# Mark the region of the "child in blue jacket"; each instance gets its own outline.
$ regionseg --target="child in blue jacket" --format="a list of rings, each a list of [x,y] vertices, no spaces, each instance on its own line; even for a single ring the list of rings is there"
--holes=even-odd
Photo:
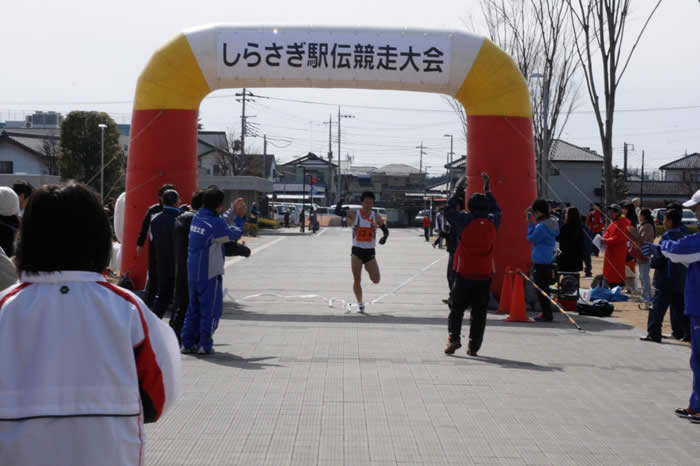
[[[533,244],[532,256],[534,281],[536,285],[549,294],[550,285],[554,282],[553,254],[556,244],[556,239],[559,234],[559,223],[549,213],[549,206],[546,200],[538,198],[526,212],[528,225],[527,240]],[[546,322],[552,321],[553,317],[549,300],[545,297],[538,293],[538,298],[542,312],[535,320]]]
[[[222,276],[224,272],[225,258],[224,243],[238,240],[243,232],[247,207],[242,199],[238,199],[234,202],[235,220],[230,228],[220,216],[224,209],[224,192],[216,188],[211,188],[204,193],[203,206],[194,217],[190,228],[187,265],[188,272],[189,304],[182,332],[182,353],[210,354],[213,350],[212,336],[217,327],[223,308]]]
[[[665,241],[659,246],[649,243],[644,243],[643,252],[647,255],[657,255],[661,253],[673,262],[684,264],[688,267],[685,288],[685,314],[689,317],[690,323],[691,352],[690,363],[693,374],[693,388],[688,408],[679,408],[674,412],[680,417],[685,418],[694,423],[700,424],[700,232],[682,238],[676,241]],[[700,189],[682,206],[694,209],[696,217],[700,220]]]

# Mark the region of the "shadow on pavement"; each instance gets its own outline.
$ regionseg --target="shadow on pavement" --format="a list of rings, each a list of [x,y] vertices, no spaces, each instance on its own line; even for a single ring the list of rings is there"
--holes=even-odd
[[[447,325],[447,309],[443,317],[398,315],[383,313],[372,314],[374,313],[363,314],[353,313],[347,314],[340,310],[326,314],[262,313],[245,310],[245,306],[238,303],[226,302],[221,320],[276,322],[306,322],[329,323],[354,323],[408,325],[434,325],[438,326]],[[574,319],[582,328],[586,332],[598,332],[616,330],[627,330],[635,327],[613,318],[600,318],[579,316],[575,314],[571,314]],[[563,315],[555,315],[555,321],[551,323],[528,323],[506,322],[501,319],[490,318],[487,325],[493,327],[524,327],[539,330],[569,328],[574,332],[576,331]],[[464,325],[467,326],[469,322],[469,312],[466,311]]]
[[[216,352],[210,355],[194,356],[198,359],[205,362],[228,367],[234,367],[249,370],[261,370],[270,367],[283,367],[279,364],[265,363],[261,361],[264,361],[278,358],[274,356],[250,358],[246,359],[231,353],[225,352]]]
[[[498,365],[504,368],[513,369],[518,369],[535,371],[546,372],[563,371],[563,368],[558,366],[543,366],[528,362],[484,356],[471,357],[458,355],[454,355],[450,357],[458,359],[462,359],[475,362],[479,362]]]

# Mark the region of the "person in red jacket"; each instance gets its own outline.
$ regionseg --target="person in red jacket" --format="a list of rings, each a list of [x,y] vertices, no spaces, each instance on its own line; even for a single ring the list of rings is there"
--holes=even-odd
[[[430,241],[430,233],[431,221],[430,217],[426,214],[423,218],[423,226],[426,243]]]
[[[622,215],[622,209],[618,204],[613,204],[608,207],[608,217],[613,221],[606,230],[603,236],[603,244],[605,248],[603,274],[611,286],[624,286],[626,277],[625,267],[628,248],[628,229],[631,225],[630,221]]]
[[[481,174],[484,181],[484,193],[476,193],[471,196],[467,204],[468,211],[460,211],[457,207],[464,204],[464,184],[460,183],[457,187],[455,193],[450,199],[445,213],[447,220],[454,230],[458,239],[453,261],[453,267],[455,278],[449,300],[450,312],[448,319],[448,344],[444,351],[449,356],[462,346],[460,341],[463,316],[467,308],[471,306],[471,320],[467,355],[476,356],[481,346],[486,324],[491,280],[495,273],[494,257],[496,233],[500,225],[501,211],[490,189],[490,180],[486,172]]]
[[[605,227],[605,219],[602,213],[600,203],[594,203],[586,218],[586,224],[590,229],[593,233],[594,238],[597,234],[602,234]],[[598,256],[599,252],[597,248],[593,245],[593,255]]]

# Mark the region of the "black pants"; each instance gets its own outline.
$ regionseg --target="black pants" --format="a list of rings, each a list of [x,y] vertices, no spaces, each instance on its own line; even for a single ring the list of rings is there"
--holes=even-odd
[[[437,238],[433,243],[434,246],[439,245],[440,248],[442,248],[442,244],[444,236],[442,232],[439,232]]]
[[[160,270],[158,274],[159,278],[157,285],[157,295],[151,310],[160,318],[164,316],[166,311],[170,305],[173,297],[175,281],[175,278],[172,270],[167,271],[165,270]]]
[[[157,259],[155,248],[151,242],[148,249],[148,278],[146,283],[144,300],[145,304],[152,308],[158,291],[158,282]]]
[[[448,286],[450,291],[452,290],[454,284],[456,273],[453,269],[454,253],[450,253],[448,262],[446,274]]]
[[[424,233],[425,239],[428,243],[429,242],[430,234],[430,229],[428,227],[424,227]]]
[[[450,313],[448,319],[448,330],[451,342],[460,342],[463,317],[466,309],[471,306],[471,320],[468,346],[471,351],[477,352],[481,347],[486,324],[491,280],[472,280],[466,279],[456,274],[451,294]]]
[[[554,267],[550,264],[534,264],[534,268],[533,272],[535,284],[549,295],[551,285],[554,281]],[[539,292],[537,294],[540,306],[542,310],[542,317],[546,320],[551,320],[553,318],[550,301]]]
[[[671,311],[670,316],[673,336],[679,340],[690,335],[690,326],[688,317],[684,313],[684,296],[683,292],[677,293],[665,292],[657,289],[654,296],[652,309],[649,310],[647,331],[649,337],[655,340],[661,340],[662,334],[662,324],[667,310],[670,305]]]
[[[585,275],[587,276],[591,276],[592,274],[592,267],[591,254],[589,253],[585,253],[584,251],[583,260],[585,267]]]
[[[189,303],[189,295],[187,278],[187,274],[183,273],[180,277],[176,277],[175,288],[175,297],[172,314],[169,323],[173,329],[178,339],[178,343],[182,341],[180,335],[183,327],[186,314]]]

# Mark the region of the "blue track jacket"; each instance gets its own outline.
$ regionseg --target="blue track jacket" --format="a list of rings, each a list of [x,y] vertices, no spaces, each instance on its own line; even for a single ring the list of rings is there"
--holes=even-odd
[[[190,229],[187,265],[188,273],[188,281],[203,282],[223,274],[225,258],[223,243],[230,241],[236,241],[242,236],[245,219],[237,216],[233,225],[229,227],[217,213],[202,207],[193,218]]]
[[[665,241],[661,243],[661,248],[662,254],[669,258],[673,262],[681,263],[688,266],[685,289],[685,314],[696,318],[700,317],[700,232],[692,235],[686,236],[676,241]]]
[[[558,220],[554,217],[549,217],[534,224],[528,220],[528,225],[527,240],[533,244],[532,259],[534,264],[551,264],[553,260],[553,252],[556,245],[556,239],[559,234],[559,227]]]

